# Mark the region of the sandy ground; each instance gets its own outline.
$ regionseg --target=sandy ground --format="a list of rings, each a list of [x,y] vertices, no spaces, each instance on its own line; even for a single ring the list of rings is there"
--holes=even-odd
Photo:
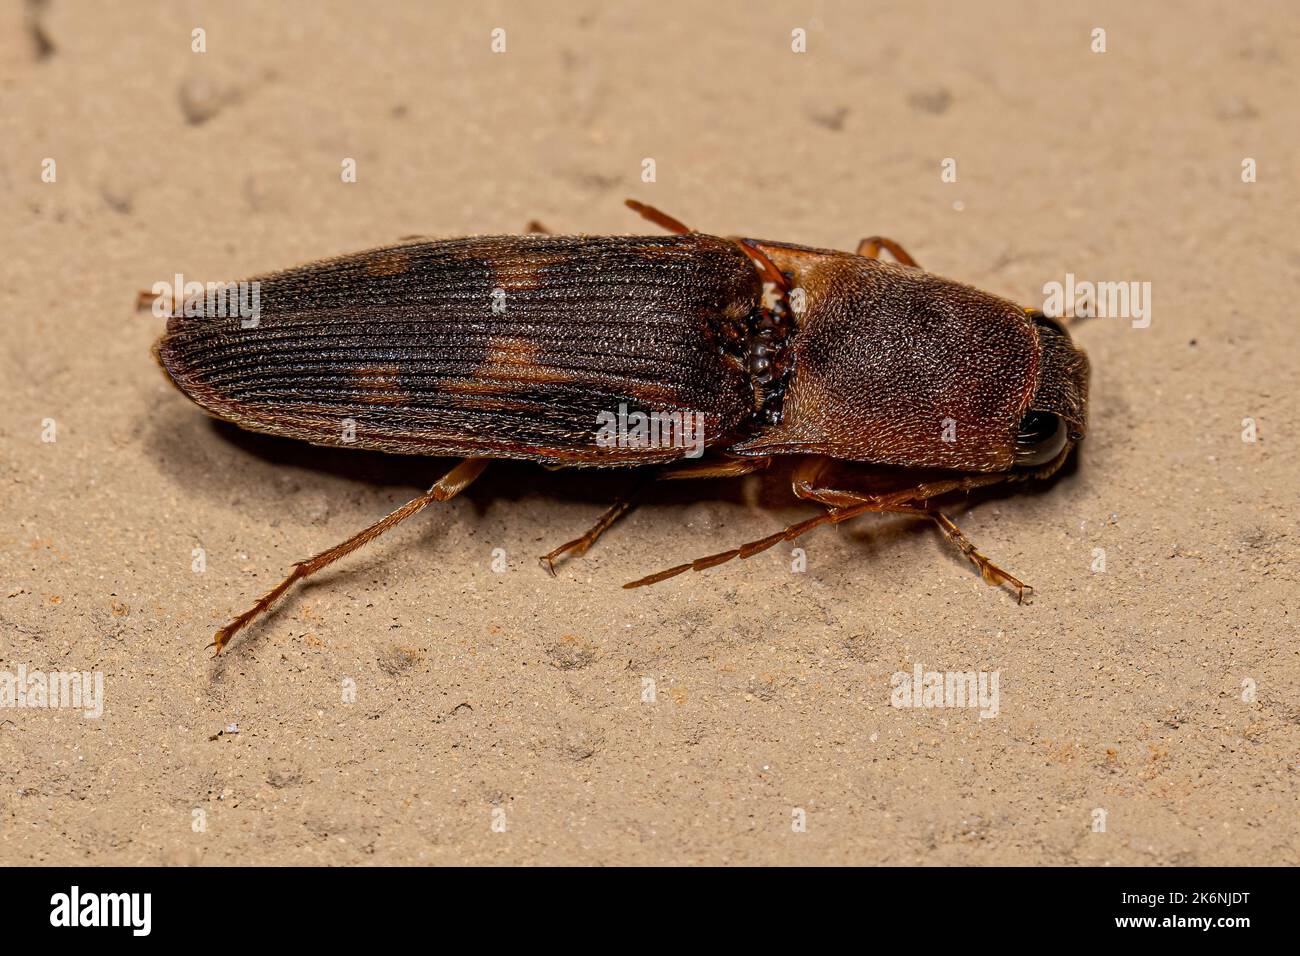
[[[511,863],[1298,864],[1300,665],[1296,634],[1297,244],[1300,36],[1287,4],[1071,4],[637,4],[95,4],[54,0],[0,11],[0,448],[0,667],[103,673],[103,717],[35,708],[0,710],[0,863]],[[649,232],[620,205],[631,194],[707,230],[849,249],[871,232],[901,240],[925,267],[1034,306],[1052,279],[1151,282],[1151,325],[1100,317],[1077,326],[1094,365],[1091,433],[1075,467],[1039,492],[990,498],[961,513],[962,527],[989,554],[1038,588],[1031,605],[989,587],[926,525],[879,517],[805,538],[807,571],[794,574],[789,548],[639,592],[618,585],[645,572],[758,537],[816,510],[790,501],[787,474],[660,493],[552,581],[534,557],[583,529],[627,482],[625,475],[551,474],[525,465],[494,468],[464,496],[406,526],[298,593],[215,664],[203,649],[215,629],[300,559],[342,539],[424,487],[447,463],[312,448],[220,428],[166,384],[148,354],[162,323],[132,310],[136,292],[175,274],[228,280],[420,234],[513,233],[536,217],[558,232]],[[999,712],[891,707],[891,674],[915,668],[999,673]],[[357,183],[340,182],[343,158],[357,160]],[[792,29],[807,30],[807,53],[791,52]],[[207,53],[191,52],[193,28],[206,29]],[[941,182],[943,159],[957,159],[957,182]],[[490,51],[493,28],[506,29],[506,53]],[[1106,53],[1091,51],[1093,28],[1106,29]]]

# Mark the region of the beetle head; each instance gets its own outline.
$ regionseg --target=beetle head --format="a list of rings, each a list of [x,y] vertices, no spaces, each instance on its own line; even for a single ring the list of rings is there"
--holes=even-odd
[[[1059,323],[1005,300],[926,273],[858,257],[828,256],[798,275],[807,306],[790,346],[795,364],[779,424],[737,447],[746,454],[820,453],[843,459],[893,465],[991,472],[1023,470],[1044,475],[1059,466],[1085,431],[1089,364]]]
[[[1046,466],[1053,471],[1064,459],[1070,447],[1085,435],[1088,381],[1090,368],[1086,354],[1074,344],[1063,324],[1036,310],[1027,310],[1027,316],[1034,326],[1038,339],[1039,360],[1034,391],[1028,408],[1017,427],[1015,464],[1019,467],[1037,470]]]

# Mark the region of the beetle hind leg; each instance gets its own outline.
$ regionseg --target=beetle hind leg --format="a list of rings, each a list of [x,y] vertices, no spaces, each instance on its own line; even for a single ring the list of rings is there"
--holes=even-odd
[[[464,459],[422,494],[340,544],[294,565],[290,573],[274,588],[261,597],[251,608],[217,631],[211,646],[218,655],[232,637],[275,604],[293,584],[308,577],[361,547],[402,521],[418,513],[432,502],[449,500],[470,484],[486,468],[486,459]]]

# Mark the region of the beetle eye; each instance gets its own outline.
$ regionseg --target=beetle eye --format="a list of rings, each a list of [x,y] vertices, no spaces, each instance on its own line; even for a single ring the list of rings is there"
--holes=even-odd
[[[1053,413],[1031,410],[1022,420],[1019,426],[1016,439],[1016,460],[1018,465],[1029,466],[1044,464],[1054,459],[1064,449],[1068,436],[1068,429],[1065,421]]]

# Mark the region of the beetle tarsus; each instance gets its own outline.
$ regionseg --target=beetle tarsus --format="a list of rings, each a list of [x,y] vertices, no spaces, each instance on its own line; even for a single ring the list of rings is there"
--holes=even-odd
[[[556,577],[555,560],[572,551],[572,557],[581,557],[588,549],[590,545],[612,521],[605,523],[603,515],[601,522],[581,537],[568,542],[539,557],[539,561],[552,577]]]
[[[277,602],[293,583],[310,573],[307,562],[301,562],[295,565],[289,575],[274,588],[261,597],[250,609],[237,617],[224,627],[218,630],[210,647],[215,647],[214,657],[220,654],[222,650],[237,633]]]

